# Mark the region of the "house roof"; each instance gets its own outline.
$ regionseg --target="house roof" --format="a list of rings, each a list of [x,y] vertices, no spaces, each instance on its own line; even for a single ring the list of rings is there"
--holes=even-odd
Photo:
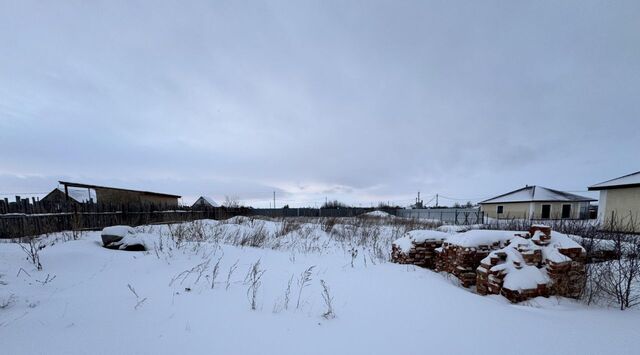
[[[79,189],[69,189],[69,198],[79,203],[89,202],[92,198],[93,202],[97,202],[96,193],[92,189],[92,191],[85,189],[77,190]],[[65,193],[63,188],[58,187],[54,189],[49,193],[42,198],[44,199],[48,198],[52,194],[58,192]]]
[[[196,201],[194,204],[198,202],[201,198],[203,200],[213,207],[218,207],[218,203],[217,203],[210,197],[204,196],[200,196]]]
[[[640,171],[633,173],[620,177],[599,183],[588,187],[588,190],[599,190],[621,188],[640,187]]]
[[[141,193],[147,195],[151,195],[163,197],[181,198],[182,196],[169,194],[153,192],[147,191],[135,190],[119,188],[102,186],[77,183],[61,181],[59,183],[65,186],[71,187],[86,188],[93,189],[114,190],[132,192]]]
[[[582,202],[597,201],[594,199],[561,191],[533,185],[534,186],[529,186],[501,195],[480,202],[480,204],[499,203],[531,202],[573,202],[580,201]]]

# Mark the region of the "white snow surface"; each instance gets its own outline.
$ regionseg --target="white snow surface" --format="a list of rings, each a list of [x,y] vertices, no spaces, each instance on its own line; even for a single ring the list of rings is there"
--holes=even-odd
[[[209,238],[202,242],[186,242],[180,249],[171,244],[166,226],[135,228],[155,238],[155,250],[148,252],[127,252],[102,248],[99,232],[88,232],[79,240],[62,241],[62,235],[43,240],[50,245],[39,251],[44,270],[38,271],[29,263],[20,247],[13,243],[0,243],[0,299],[13,295],[14,303],[0,311],[1,354],[277,354],[281,355],[350,354],[395,354],[401,349],[421,348],[420,352],[438,354],[496,354],[496,333],[502,349],[520,354],[636,354],[640,344],[640,311],[591,307],[563,298],[538,298],[522,305],[513,305],[500,296],[480,296],[453,284],[444,276],[426,269],[386,262],[372,262],[373,249],[346,238],[353,233],[355,226],[337,224],[330,233],[323,232],[318,224],[309,223],[283,236],[276,236],[283,228],[282,222],[239,220],[223,222],[207,221],[203,224]],[[244,278],[251,265],[259,260],[264,270],[255,311],[250,310]],[[259,228],[269,231],[265,248],[232,246],[227,242]],[[320,279],[330,287],[336,318],[327,321],[321,316],[326,309],[322,300]],[[298,275],[313,265],[311,284],[301,291],[300,308],[296,308]],[[393,227],[380,226],[380,242],[389,250],[393,238]],[[195,270],[184,277],[180,275],[209,259],[210,263],[200,278]],[[285,290],[292,275],[294,279],[288,310],[283,307]],[[211,278],[213,267],[219,260],[219,273],[212,289]],[[228,291],[225,286],[228,271],[235,263],[238,269],[231,276]],[[522,341],[526,334],[535,334],[540,341]],[[355,260],[349,250],[355,247],[360,251]],[[219,243],[211,239],[216,232],[220,235]],[[488,328],[487,320],[500,320]],[[424,343],[426,333],[430,341]]]
[[[374,211],[363,214],[364,216],[373,217],[394,217],[394,216],[386,212],[378,210],[377,210],[375,211]]]
[[[415,243],[422,243],[428,240],[434,240],[441,241],[445,240],[449,237],[448,233],[432,230],[415,230],[408,232],[402,237],[397,239],[393,243],[401,249],[403,253],[408,253],[411,249]]]
[[[529,265],[523,265],[521,269],[517,269],[512,265],[508,265],[511,269],[506,275],[504,279],[503,287],[512,290],[518,290],[535,289],[538,285],[550,283],[549,277],[544,269],[538,269],[537,267]]]
[[[123,237],[119,242],[115,242],[120,245],[119,248],[123,250],[132,245],[142,245],[148,250],[153,249],[158,239],[156,235],[144,233],[137,233],[133,234],[129,234]]]
[[[503,244],[507,241],[513,238],[518,234],[526,234],[526,232],[493,230],[472,230],[452,235],[446,239],[447,243],[464,247],[477,247],[483,245]]]
[[[118,226],[113,226],[107,227],[102,230],[102,235],[106,235],[124,237],[129,236],[137,234],[136,233],[135,229],[129,226],[121,225],[116,225]]]
[[[436,230],[446,233],[452,234],[466,231],[470,229],[468,226],[458,225],[443,225],[439,227]]]

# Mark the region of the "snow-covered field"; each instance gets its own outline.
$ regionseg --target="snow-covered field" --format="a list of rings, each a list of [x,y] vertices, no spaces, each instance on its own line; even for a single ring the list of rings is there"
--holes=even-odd
[[[395,354],[399,353],[450,354],[637,354],[640,347],[640,310],[622,312],[611,308],[588,307],[576,301],[554,298],[539,298],[525,304],[513,305],[500,296],[478,296],[444,275],[411,266],[393,264],[387,261],[391,242],[409,230],[423,228],[420,224],[400,222],[393,218],[373,217],[369,219],[328,219],[311,223],[300,221],[281,222],[239,218],[221,222],[206,221],[175,226],[137,227],[138,235],[152,250],[145,253],[103,249],[99,232],[84,233],[78,240],[58,234],[41,241],[46,247],[39,252],[43,271],[36,270],[17,243],[0,243],[0,302],[12,299],[8,306],[0,310],[0,354]],[[328,286],[335,317],[328,316],[321,280]],[[265,271],[252,289],[248,271],[259,261],[256,271]],[[302,274],[310,268],[310,280],[301,288]],[[250,309],[253,289],[257,289],[255,310]]]

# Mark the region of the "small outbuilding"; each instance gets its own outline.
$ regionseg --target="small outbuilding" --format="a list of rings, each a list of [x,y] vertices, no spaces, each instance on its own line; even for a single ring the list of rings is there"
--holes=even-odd
[[[483,212],[485,217],[503,219],[587,219],[589,214],[589,206],[591,201],[597,201],[591,198],[534,185],[515,190],[486,200],[479,203]]]
[[[620,231],[635,232],[640,231],[640,171],[634,173],[606,181],[590,186],[587,190],[600,192],[599,199],[598,218],[603,227]]]
[[[177,207],[181,196],[177,195],[139,190],[135,190],[112,187],[94,185],[61,181],[58,182],[63,186],[61,189],[66,200],[71,201],[74,191],[94,191],[96,199],[100,204],[111,204],[118,205],[122,204],[141,205],[155,205],[169,207]]]
[[[196,208],[201,207],[199,208],[205,207],[209,207],[210,208],[215,207],[219,207],[219,204],[215,202],[212,198],[205,196],[200,196],[195,202],[192,206],[192,208]]]

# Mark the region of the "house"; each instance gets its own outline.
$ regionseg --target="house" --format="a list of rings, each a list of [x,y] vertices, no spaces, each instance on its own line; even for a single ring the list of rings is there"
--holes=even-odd
[[[591,198],[551,189],[540,186],[526,186],[526,187],[501,195],[486,200],[479,203],[483,212],[486,217],[494,218],[517,219],[587,219],[590,202],[595,200]]]
[[[74,204],[93,203],[97,202],[95,190],[87,189],[68,189],[68,193],[69,197],[68,202]],[[58,187],[53,190],[45,196],[40,200],[42,203],[52,205],[59,206],[66,202],[67,198],[64,189]]]
[[[605,228],[634,232],[640,231],[640,171],[613,179],[590,186],[587,190],[600,192],[599,203],[598,218]]]
[[[192,206],[192,208],[203,207],[219,207],[219,206],[212,198],[204,196],[200,196],[195,202]]]
[[[119,188],[60,181],[58,182],[64,187],[60,188],[64,195],[64,199],[73,202],[74,191],[95,191],[95,200],[102,204],[111,204],[118,205],[122,204],[145,205],[159,205],[167,207],[177,207],[181,196],[177,195],[146,191]],[[58,192],[54,194],[58,197]]]

